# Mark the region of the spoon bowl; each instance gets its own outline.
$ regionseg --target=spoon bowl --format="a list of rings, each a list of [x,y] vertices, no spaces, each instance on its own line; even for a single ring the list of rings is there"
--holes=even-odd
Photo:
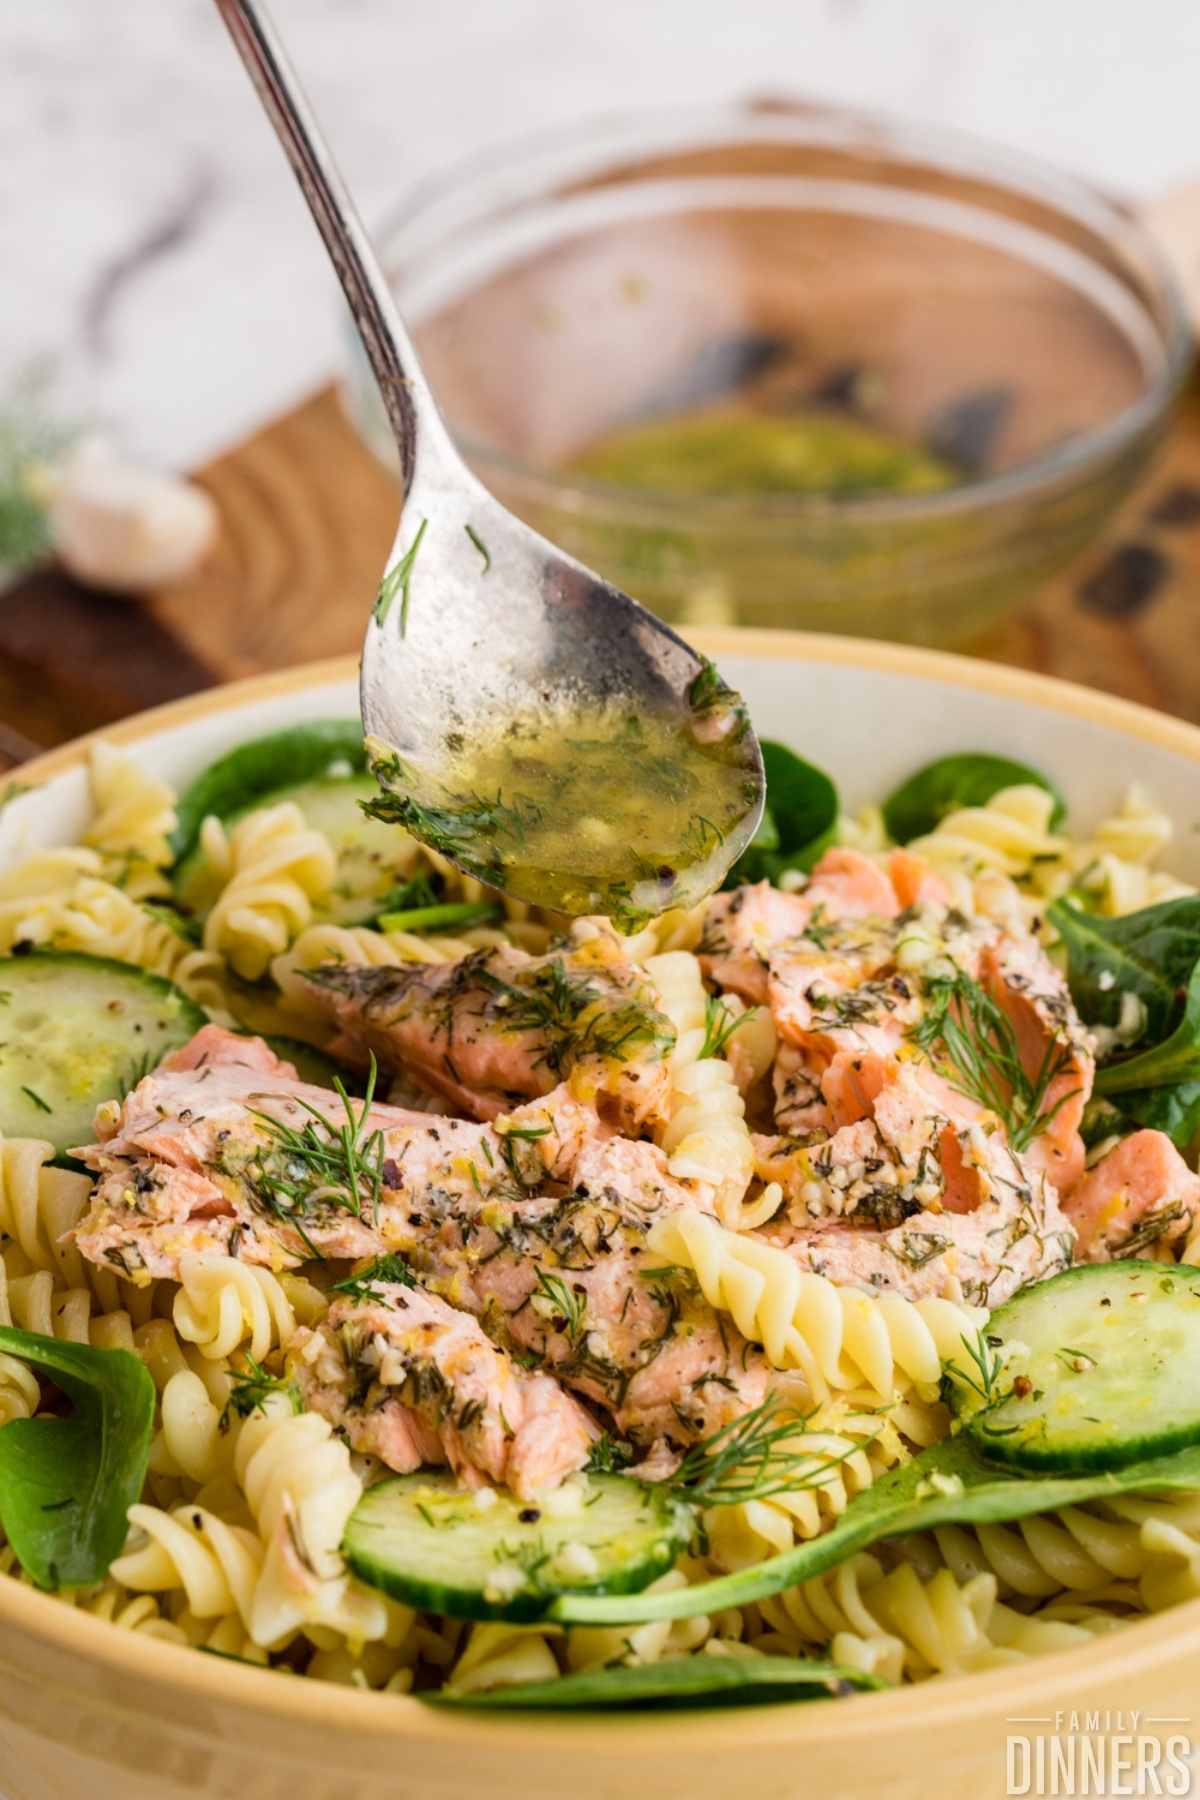
[[[677,791],[687,799],[680,840],[689,844],[687,865],[657,862],[652,810],[638,805],[638,758],[630,756],[626,780],[612,781],[613,744],[605,740],[606,781],[596,772],[594,799],[600,832],[592,847],[593,879],[539,896],[560,912],[611,910],[633,919],[693,900],[714,889],[757,830],[766,794],[761,752],[740,703],[696,652],[637,602],[539,536],[484,489],[459,456],[431,393],[377,258],[269,18],[258,0],[215,0],[303,190],[334,265],[379,388],[400,456],[404,495],[400,527],[365,633],[361,678],[362,718],[374,769],[402,803],[381,815],[396,817],[469,872],[523,898],[533,897],[521,850],[532,814],[505,845],[481,855],[478,833],[447,828],[447,819],[478,811],[480,796],[463,777],[469,747],[524,728],[534,716],[559,722],[562,760],[574,760],[572,791],[587,783],[597,740],[580,728],[597,720],[643,720],[688,763]],[[550,780],[527,798],[543,827],[567,786]],[[560,813],[554,822],[563,841],[579,821]],[[599,866],[604,838],[612,844],[611,879]],[[492,806],[511,806],[511,795],[499,791]],[[430,816],[442,822],[429,837]]]

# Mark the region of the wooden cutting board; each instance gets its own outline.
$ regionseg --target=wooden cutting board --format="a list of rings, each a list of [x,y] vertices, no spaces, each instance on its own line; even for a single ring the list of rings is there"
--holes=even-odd
[[[0,598],[0,762],[214,683],[358,648],[367,605],[396,531],[400,490],[352,432],[332,389],[325,389],[197,473],[218,505],[223,527],[216,550],[194,577],[137,602],[92,594],[53,569],[40,573]],[[1200,721],[1200,387],[1193,386],[1151,477],[1127,507],[1109,542],[1035,596],[1027,612],[972,649],[980,655],[1079,681]]]

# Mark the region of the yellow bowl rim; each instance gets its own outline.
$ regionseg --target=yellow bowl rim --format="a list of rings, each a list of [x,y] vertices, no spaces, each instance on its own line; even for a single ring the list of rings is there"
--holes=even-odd
[[[667,1714],[497,1714],[436,1709],[409,1697],[368,1693],[327,1682],[295,1680],[122,1630],[12,1579],[0,1582],[0,1626],[15,1626],[58,1652],[99,1660],[139,1698],[130,1716],[153,1707],[156,1690],[200,1706],[220,1704],[336,1734],[351,1732],[360,1748],[402,1740],[452,1752],[469,1735],[474,1748],[511,1749],[514,1732],[535,1727],[539,1743],[612,1756],[614,1727],[640,1756],[731,1752],[745,1745],[746,1717],[742,1708]],[[1192,1650],[1200,1652],[1200,1600],[1193,1600],[1084,1646],[984,1673],[854,1696],[851,1706],[838,1699],[753,1708],[753,1733],[758,1748],[846,1747],[892,1728],[935,1730],[974,1720],[1010,1718],[1037,1712],[1056,1675],[1069,1665],[1077,1689],[1118,1675],[1132,1693],[1139,1678]],[[714,658],[737,655],[839,666],[942,682],[1074,716],[1200,763],[1200,728],[1143,706],[1047,676],[950,653],[822,634],[729,628],[692,633],[696,646]],[[127,745],[225,709],[355,677],[358,659],[348,655],[233,682],[145,712],[45,753],[22,768],[21,777],[38,784],[79,765],[96,738]]]

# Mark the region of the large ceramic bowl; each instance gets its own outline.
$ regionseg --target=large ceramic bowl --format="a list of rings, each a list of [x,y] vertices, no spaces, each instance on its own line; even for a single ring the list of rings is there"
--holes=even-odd
[[[375,1695],[255,1670],[122,1632],[12,1581],[0,1580],[0,1791],[10,1800],[211,1800],[534,1800],[623,1800],[640,1791],[662,1800],[697,1800],[705,1794],[751,1794],[770,1800],[828,1795],[829,1800],[977,1800],[1032,1789],[1008,1786],[1006,1739],[1052,1731],[1056,1714],[1109,1714],[1113,1731],[1136,1710],[1143,1733],[1189,1730],[1154,1722],[1200,1714],[1200,1600],[1100,1640],[1086,1648],[981,1675],[839,1701],[669,1715],[499,1716],[440,1713],[413,1699]],[[935,654],[828,638],[729,632],[705,645],[747,697],[760,731],[790,741],[834,772],[851,804],[879,793],[920,762],[954,748],[985,748],[1036,760],[1059,780],[1083,829],[1135,778],[1148,784],[1180,826],[1175,867],[1200,882],[1200,731],[1122,702],[1035,677]],[[355,682],[349,660],[246,682],[148,714],[106,733],[171,778],[182,780],[239,738],[293,721],[354,710]],[[83,747],[77,743],[39,760],[27,773],[40,789],[9,807],[0,822],[0,856],[10,858],[22,842],[67,840],[84,822]]]

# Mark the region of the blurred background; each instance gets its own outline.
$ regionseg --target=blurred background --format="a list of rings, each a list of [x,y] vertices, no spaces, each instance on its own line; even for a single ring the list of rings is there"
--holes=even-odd
[[[275,12],[368,222],[376,226],[454,422],[485,477],[546,530],[685,622],[812,626],[943,643],[1044,667],[1200,716],[1200,657],[1191,649],[1200,552],[1200,430],[1187,389],[1189,258],[1200,271],[1195,120],[1200,13],[1190,0],[1012,0],[1003,9],[896,0],[445,0],[434,8],[374,0],[276,0]],[[209,0],[44,0],[0,13],[4,280],[0,287],[0,714],[13,738],[45,743],[208,682],[354,647],[395,523],[399,488],[370,443],[373,414],[318,239]],[[614,133],[590,123],[616,112],[643,116]],[[1175,257],[1182,286],[1157,263],[1154,240]],[[549,145],[512,151],[531,132]]]

